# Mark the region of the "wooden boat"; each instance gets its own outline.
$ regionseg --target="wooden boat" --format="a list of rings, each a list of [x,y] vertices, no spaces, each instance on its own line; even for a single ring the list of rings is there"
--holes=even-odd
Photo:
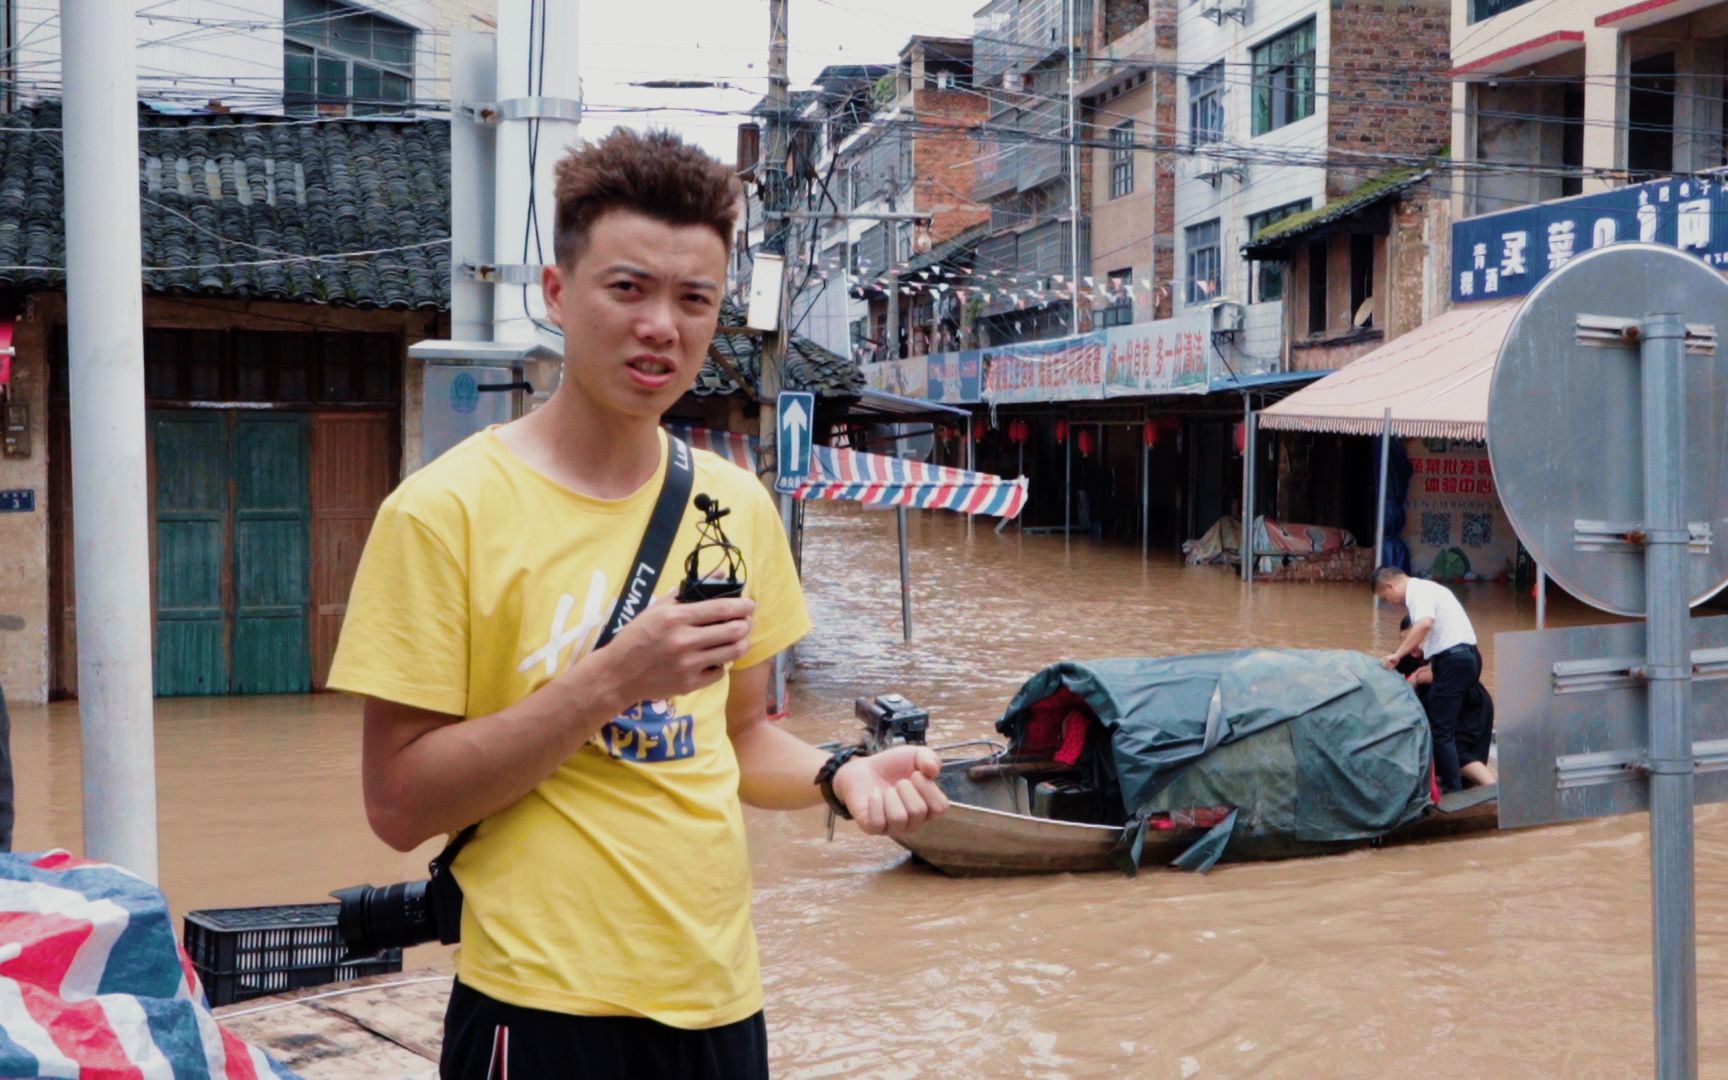
[[[217,1009],[214,1014],[223,1027],[263,1050],[305,1080],[436,1080],[443,1032],[443,1017],[452,984],[452,975],[428,970],[379,975],[242,1002]]]
[[[952,876],[992,876],[1120,870],[1117,858],[1123,827],[1039,817],[1030,812],[1032,780],[1040,774],[1023,764],[985,756],[945,762],[939,783],[952,802],[948,811],[912,835],[895,838],[919,861]],[[1379,838],[1358,843],[1317,845],[1314,853],[1346,851],[1368,845],[1385,846],[1477,833],[1498,828],[1496,787],[1484,787],[1448,794],[1422,817]],[[1148,832],[1138,864],[1147,868],[1167,865],[1203,835],[1212,821],[1177,822]]]
[[[1425,712],[1403,677],[1382,667],[1378,658],[1336,650],[1262,649],[1162,658],[1134,657],[1054,663],[1034,675],[1011,700],[996,729],[1006,740],[982,756],[975,743],[945,747],[940,783],[952,801],[950,811],[900,842],[922,861],[953,875],[1125,870],[1173,864],[1201,872],[1217,862],[1298,857],[1497,828],[1497,787],[1477,789],[1435,800],[1431,794],[1431,741]],[[924,742],[929,715],[897,694],[857,702],[867,747]]]

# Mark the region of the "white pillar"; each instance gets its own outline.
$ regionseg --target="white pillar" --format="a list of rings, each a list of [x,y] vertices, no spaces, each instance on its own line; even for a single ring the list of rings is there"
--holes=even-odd
[[[1621,168],[1626,160],[1626,76],[1621,35],[1612,27],[1601,28],[1586,26],[1585,32],[1585,80],[1583,165],[1586,169],[1607,170]],[[1584,178],[1583,193],[1606,191],[1616,186],[1614,179],[1598,174]]]
[[[501,120],[496,139],[494,258],[502,265],[554,263],[555,165],[577,141],[579,124],[571,119]],[[497,65],[497,94],[500,102],[530,97],[576,100],[581,97],[578,51],[578,4],[561,0],[498,0]],[[535,319],[545,322],[544,301],[536,283],[524,288],[518,283],[497,286],[494,341],[535,341]],[[524,258],[524,237],[528,222],[530,176],[534,187],[535,226]],[[539,127],[533,172],[529,168],[532,129]]]
[[[117,13],[111,0],[61,0],[64,77],[64,149],[70,412],[73,471],[84,844],[86,857],[119,865],[154,883],[158,874],[155,789],[142,314],[140,212],[138,193],[138,120],[132,5]]]

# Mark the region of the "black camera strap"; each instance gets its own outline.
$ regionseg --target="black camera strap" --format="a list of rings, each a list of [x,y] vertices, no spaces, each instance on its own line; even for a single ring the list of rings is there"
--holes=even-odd
[[[688,506],[693,485],[694,469],[690,448],[685,442],[667,432],[667,462],[661,489],[642,540],[627,573],[628,577],[610,617],[602,628],[594,646],[596,650],[606,645],[621,629],[648,605],[666,563]],[[460,831],[431,863],[430,870],[435,887],[441,877],[449,874],[455,857],[474,836],[479,826],[477,822]],[[452,944],[457,940],[453,937],[443,944]]]

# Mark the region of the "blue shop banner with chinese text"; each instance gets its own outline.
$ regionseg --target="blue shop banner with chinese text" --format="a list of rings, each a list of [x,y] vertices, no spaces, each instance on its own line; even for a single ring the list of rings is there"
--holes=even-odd
[[[1689,252],[1716,268],[1728,267],[1728,190],[1720,176],[1667,179],[1468,219],[1453,224],[1452,300],[1461,303],[1527,295],[1543,278],[1589,250],[1622,241],[1651,242]]]

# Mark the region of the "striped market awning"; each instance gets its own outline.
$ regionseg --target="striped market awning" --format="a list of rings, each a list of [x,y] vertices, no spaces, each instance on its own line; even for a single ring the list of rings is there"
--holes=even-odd
[[[1389,410],[1392,435],[1403,438],[1438,438],[1484,442],[1489,390],[1500,347],[1522,301],[1513,300],[1460,306],[1399,337],[1260,412],[1259,425],[1265,429],[1369,436],[1381,434]]]
[[[1025,508],[1028,481],[1023,477],[1011,480],[998,476],[817,444],[813,449],[811,478],[792,494],[800,500],[852,501],[871,506],[902,506],[916,509],[943,510],[1013,519]],[[696,448],[707,450],[760,476],[756,436],[669,424],[669,428]]]

